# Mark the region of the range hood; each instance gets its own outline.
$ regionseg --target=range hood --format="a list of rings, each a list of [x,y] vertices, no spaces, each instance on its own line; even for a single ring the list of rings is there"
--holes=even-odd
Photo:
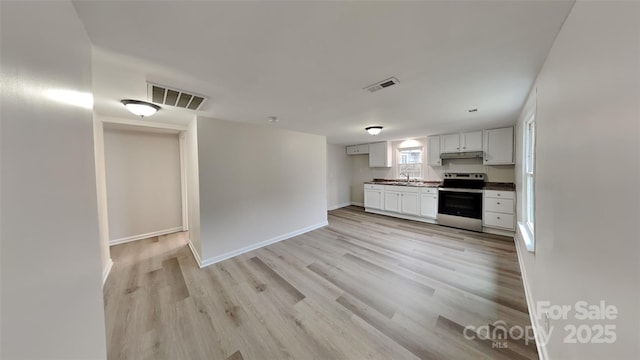
[[[463,152],[441,153],[439,158],[444,159],[464,159],[479,158],[483,158],[485,152],[481,151],[472,151],[470,152]]]

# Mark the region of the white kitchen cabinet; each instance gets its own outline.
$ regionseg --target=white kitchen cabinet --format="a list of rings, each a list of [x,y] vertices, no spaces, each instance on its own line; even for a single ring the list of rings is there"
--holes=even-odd
[[[514,200],[510,199],[497,198],[493,198],[487,197],[485,200],[485,211],[512,214],[514,207]]]
[[[438,192],[437,188],[424,188],[420,190],[420,216],[432,219],[437,219],[438,203]]]
[[[507,165],[514,164],[514,127],[509,127],[507,128],[493,129],[484,131],[484,139],[483,143],[484,157],[484,165]]]
[[[367,144],[362,144],[358,145],[354,145],[348,146],[346,147],[347,155],[355,155],[368,154],[369,152],[369,145]]]
[[[434,187],[391,185],[380,185],[371,183],[364,185],[365,199],[365,211],[394,217],[429,223],[436,223],[438,207],[438,189]]]
[[[427,161],[428,165],[433,166],[442,166],[442,161],[440,157],[440,135],[430,136],[427,139],[427,150],[428,152],[427,157]]]
[[[452,134],[440,135],[440,144],[441,148],[440,152],[443,153],[460,152],[460,133],[455,133],[457,134]]]
[[[483,131],[473,131],[475,132],[460,133],[460,143],[461,149],[459,150],[463,152],[474,151],[483,151]]]
[[[485,190],[484,193],[485,197],[491,198],[506,199],[515,199],[515,193],[514,191],[504,190]]]
[[[475,131],[473,132],[460,133],[441,135],[440,137],[441,153],[449,153],[462,152],[479,151],[483,150],[483,131]]]
[[[484,220],[484,226],[487,227],[499,228],[511,231],[514,231],[515,229],[513,224],[515,223],[513,214],[507,214],[490,212],[486,212]]]
[[[515,230],[515,191],[507,191],[485,190],[484,193],[483,220],[483,226],[485,227],[513,231]]]
[[[419,196],[418,189],[413,189],[416,191],[405,191],[401,193],[401,213],[411,215],[419,215]]]
[[[365,208],[375,209],[382,210],[384,209],[384,185],[366,184],[364,186],[364,204]]]
[[[394,186],[386,186],[384,199],[385,203],[384,209],[387,211],[391,211],[409,215],[419,215],[419,188],[414,187]]]
[[[392,155],[391,144],[386,141],[382,142],[372,143],[368,145],[369,151],[369,167],[392,167]]]
[[[400,192],[387,189],[385,189],[384,194],[384,210],[388,211],[397,212],[399,213],[401,208],[400,197]]]

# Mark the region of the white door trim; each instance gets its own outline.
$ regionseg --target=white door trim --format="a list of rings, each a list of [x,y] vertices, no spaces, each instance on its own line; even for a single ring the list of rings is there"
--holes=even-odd
[[[187,159],[186,152],[187,154],[186,143],[186,130],[179,133],[180,164],[181,180],[181,186],[182,208],[182,230],[185,231],[189,230],[188,211],[188,205],[187,182]]]

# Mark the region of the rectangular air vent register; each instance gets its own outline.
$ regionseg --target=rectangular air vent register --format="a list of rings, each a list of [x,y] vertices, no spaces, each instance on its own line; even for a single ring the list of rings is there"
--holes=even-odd
[[[167,105],[192,110],[200,110],[207,99],[205,96],[173,88],[170,88],[166,86],[153,83],[147,82],[147,88],[148,100],[157,104]]]
[[[400,82],[394,77],[390,78],[386,79],[377,83],[370,85],[364,88],[364,89],[369,91],[370,92],[374,92],[397,84]]]

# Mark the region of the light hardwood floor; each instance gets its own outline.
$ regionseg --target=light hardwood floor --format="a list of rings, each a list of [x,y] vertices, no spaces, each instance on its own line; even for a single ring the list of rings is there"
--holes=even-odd
[[[186,243],[186,233],[157,237],[111,247],[114,268],[105,286],[105,302],[109,359],[463,359],[537,359],[535,343],[514,339],[499,340],[466,339],[463,334],[465,326],[501,326],[503,320],[507,328],[530,325],[513,239],[448,228],[365,213],[361,208],[348,207],[329,212],[329,226],[242,255],[202,269],[198,268]],[[466,335],[478,335],[468,330]]]

